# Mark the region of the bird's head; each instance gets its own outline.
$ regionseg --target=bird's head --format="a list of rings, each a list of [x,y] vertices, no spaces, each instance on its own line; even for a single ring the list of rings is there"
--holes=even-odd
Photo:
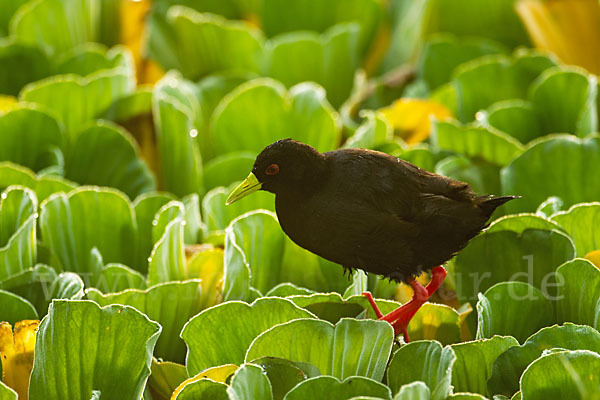
[[[234,189],[225,202],[230,204],[258,190],[265,190],[277,194],[285,192],[294,193],[300,193],[314,186],[323,176],[325,160],[322,154],[312,147],[303,143],[290,139],[284,139],[267,146],[256,158],[252,171],[242,183]]]

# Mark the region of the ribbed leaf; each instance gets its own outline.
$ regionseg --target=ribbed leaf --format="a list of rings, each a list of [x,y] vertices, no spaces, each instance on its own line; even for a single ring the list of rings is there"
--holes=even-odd
[[[155,85],[153,93],[153,115],[156,126],[156,132],[160,163],[161,187],[181,197],[191,193],[199,193],[202,189],[202,160],[197,143],[198,127],[196,121],[200,111],[198,101],[194,94],[194,87],[188,82],[184,81],[179,73],[173,72],[166,75]]]
[[[324,375],[309,379],[302,382],[292,389],[284,398],[284,400],[301,400],[311,398],[325,398],[333,400],[345,400],[360,396],[369,396],[369,398],[375,398],[391,399],[391,392],[389,388],[375,380],[360,376],[349,377],[343,380],[341,380],[333,376]]]
[[[456,359],[454,353],[450,347],[443,347],[438,341],[414,341],[403,346],[395,353],[390,363],[387,374],[387,378],[388,384],[394,393],[398,393],[402,391],[402,387],[414,381],[421,381],[425,383],[431,392],[431,400],[445,399],[451,392],[451,371]],[[411,360],[410,364],[406,360]]]
[[[556,325],[544,328],[533,335],[521,346],[510,347],[495,360],[492,367],[492,373],[488,381],[489,392],[502,394],[510,397],[519,390],[519,381],[524,370],[545,351],[555,348],[571,350],[588,350],[600,353],[600,333],[589,326],[576,325],[566,322],[563,326]]]
[[[515,346],[519,346],[517,340],[509,336],[494,336],[493,338],[476,341],[457,344],[451,346],[456,356],[456,361],[453,366],[452,371],[452,383],[456,392],[467,392],[478,393],[483,395],[487,395],[487,381],[491,375],[493,362],[504,352],[509,348]]]
[[[560,322],[572,322],[580,324],[585,324],[600,330],[600,270],[587,260],[583,259],[575,259],[560,266],[557,270],[557,280],[559,283],[556,307],[557,313],[557,320]]]
[[[120,97],[133,91],[135,84],[131,69],[118,68],[111,70],[103,70],[84,78],[71,74],[54,76],[28,85],[23,89],[20,95],[22,100],[38,103],[48,108],[65,126],[69,143],[73,143],[77,137],[79,132],[85,124],[103,114],[114,101]]]
[[[154,346],[161,331],[161,327],[133,308],[124,306],[110,306],[102,308],[90,301],[75,301],[55,300],[39,327],[36,340],[34,366],[31,376],[29,395],[30,400],[51,400],[86,399],[91,397],[93,389],[100,391],[103,397],[114,398],[140,398],[150,371],[151,357]]]
[[[188,346],[188,353],[186,361],[188,373],[192,376],[207,368],[225,364],[241,364],[248,348],[255,338],[263,332],[275,325],[299,318],[310,318],[314,316],[305,310],[300,309],[288,300],[277,298],[261,298],[250,305],[238,301],[227,302],[208,309],[191,319],[184,327],[181,336]],[[206,343],[220,343],[220,345],[207,347]],[[257,357],[248,360],[253,361]]]
[[[323,375],[330,375],[343,380],[351,376],[362,376],[378,380],[382,379],[393,341],[393,333],[390,325],[383,321],[343,319],[334,327],[330,322],[313,319],[301,319],[278,325],[264,332],[254,340],[246,355],[247,361],[266,356],[285,358],[294,361],[307,362],[316,366]]]
[[[324,90],[319,86],[309,83],[303,83],[295,86],[288,92],[283,85],[270,79],[261,78],[241,85],[223,99],[213,114],[211,124],[211,132],[216,155],[224,154],[229,152],[246,150],[257,154],[266,146],[277,140],[291,137],[311,145],[322,151],[334,150],[340,139],[338,116],[327,102]]]
[[[119,304],[131,306],[146,314],[150,319],[159,323],[162,327],[162,333],[156,344],[155,351],[156,357],[175,362],[184,362],[186,351],[184,343],[178,336],[186,322],[202,310],[200,280],[181,282],[174,282],[156,285],[145,290],[129,289],[118,293],[104,294],[95,289],[88,289],[86,293],[87,297],[102,306],[110,304]]]
[[[546,137],[537,141],[523,153],[502,170],[501,176],[503,193],[522,195],[522,199],[507,203],[506,208],[513,213],[527,211],[534,211],[538,205],[550,196],[556,196],[562,199],[566,208],[581,202],[597,201],[600,196],[600,186],[589,184],[589,172],[592,165],[598,165],[600,161],[600,138],[594,137],[582,139],[569,135],[557,135]],[[564,178],[565,171],[569,171],[569,179]]]
[[[578,204],[572,207],[567,211],[557,213],[551,216],[551,220],[559,224],[574,241],[577,251],[578,257],[583,257],[590,252],[600,249],[600,232],[594,228],[600,225],[600,203],[596,202],[594,203],[588,203]]]
[[[471,240],[467,246],[455,259],[454,273],[456,281],[456,288],[459,299],[476,302],[478,292],[483,292],[497,283],[507,281],[517,281],[526,282],[541,290],[548,297],[556,296],[556,278],[554,272],[559,265],[575,257],[575,251],[572,241],[564,234],[557,231],[550,231],[534,229],[526,229],[521,233],[510,231],[497,231],[483,234]],[[498,252],[502,252],[503,257],[497,257]]]
[[[527,283],[521,282],[502,282],[493,286],[483,294],[479,294],[479,299],[477,303],[477,315],[478,319],[477,332],[477,339],[490,338],[496,335],[509,335],[515,337],[519,342],[523,342],[532,334],[544,327],[550,325],[555,321],[553,303],[544,296],[543,292]],[[517,319],[516,314],[523,318]]]
[[[37,214],[37,198],[31,190],[18,186],[12,186],[3,192],[0,199],[0,281],[33,267],[37,257],[36,228]]]
[[[63,132],[57,121],[50,115],[34,105],[26,105],[15,109],[5,114],[0,116],[0,157],[0,161],[10,161],[36,171],[55,165],[61,168],[63,163],[61,149],[64,143]],[[58,158],[55,152],[59,154]]]
[[[143,193],[154,190],[156,186],[155,179],[145,162],[139,156],[137,145],[128,132],[118,126],[105,122],[97,122],[79,133],[66,161],[65,177],[75,182],[82,184],[114,187],[124,192],[132,199]]]
[[[76,272],[93,282],[97,279],[101,267],[92,253],[93,249],[101,254],[104,263],[123,263],[144,272],[144,266],[135,264],[136,248],[136,227],[132,207],[124,195],[114,190],[82,187],[67,194],[60,193],[53,196],[42,205],[40,223],[44,241],[57,261],[56,266],[64,270]]]
[[[544,400],[550,396],[557,400],[585,400],[598,398],[598,387],[600,383],[600,354],[584,350],[578,351],[561,351],[543,356],[531,364],[524,372],[521,381],[522,398],[529,400]]]

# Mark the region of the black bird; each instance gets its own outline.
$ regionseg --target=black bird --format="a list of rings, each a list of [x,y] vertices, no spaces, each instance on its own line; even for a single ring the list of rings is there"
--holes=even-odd
[[[343,149],[321,153],[310,146],[291,139],[284,139],[269,145],[257,156],[251,174],[228,196],[227,205],[259,189],[274,193],[277,215],[283,231],[298,245],[349,270],[357,268],[395,280],[408,282],[415,292],[413,298],[401,307],[383,317],[369,293],[365,293],[379,318],[392,324],[396,334],[402,333],[408,342],[406,330],[409,321],[419,308],[434,293],[444,280],[446,272],[442,265],[460,250],[487,225],[487,221],[495,209],[516,196],[493,197],[476,195],[468,184],[426,171],[410,163],[381,152],[362,149]],[[423,271],[432,271],[432,279],[425,289],[415,278]]]

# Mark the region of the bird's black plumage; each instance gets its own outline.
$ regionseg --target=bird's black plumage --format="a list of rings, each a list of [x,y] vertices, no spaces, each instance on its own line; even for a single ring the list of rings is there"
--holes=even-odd
[[[510,196],[501,197],[479,196],[472,191],[468,184],[425,171],[407,162],[381,152],[361,149],[344,149],[322,153],[307,145],[287,138],[274,143],[264,149],[257,157],[252,172],[257,178],[261,188],[276,194],[276,211],[282,228],[291,239],[303,248],[350,269],[358,268],[399,281],[405,280],[446,262],[485,227],[490,216],[497,207],[514,198]]]

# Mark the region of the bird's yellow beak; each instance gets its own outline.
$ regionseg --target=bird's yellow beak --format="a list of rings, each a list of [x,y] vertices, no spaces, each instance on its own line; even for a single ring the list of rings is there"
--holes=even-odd
[[[258,180],[256,176],[251,172],[246,179],[239,185],[233,190],[226,200],[226,205],[232,204],[234,202],[252,193],[261,189],[262,184]]]

